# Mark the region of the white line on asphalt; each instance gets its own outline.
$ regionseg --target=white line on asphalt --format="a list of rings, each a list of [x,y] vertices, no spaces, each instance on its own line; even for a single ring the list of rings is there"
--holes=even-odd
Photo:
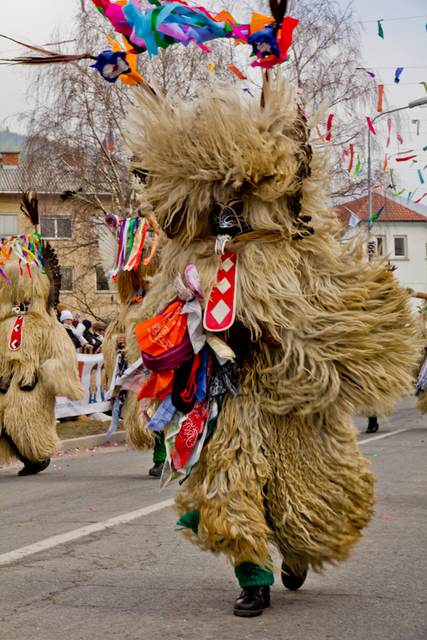
[[[366,439],[358,442],[358,445],[364,444],[372,441],[388,437],[407,431],[409,429],[400,429],[384,434],[383,434]]]
[[[122,524],[172,505],[174,501],[173,498],[159,503],[117,516],[102,522],[96,523],[59,535],[51,537],[31,545],[0,555],[0,566],[21,559],[25,557],[51,548],[64,543],[81,538],[96,532],[100,531]]]

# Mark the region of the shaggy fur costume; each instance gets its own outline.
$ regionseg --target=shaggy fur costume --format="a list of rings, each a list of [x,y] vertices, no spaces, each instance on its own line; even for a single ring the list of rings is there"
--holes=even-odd
[[[33,462],[39,462],[51,457],[59,449],[59,440],[56,433],[55,396],[61,394],[73,401],[83,398],[84,394],[78,375],[76,351],[65,329],[58,321],[52,307],[48,305],[51,289],[49,278],[35,267],[31,267],[31,279],[25,267],[21,276],[18,262],[7,263],[3,270],[11,283],[0,277],[0,381],[11,380],[7,393],[0,393],[0,423],[22,455]],[[16,352],[9,349],[9,339],[17,316],[12,310],[17,301],[30,303],[23,325],[21,346]],[[5,438],[0,438],[0,460],[16,458],[16,453]],[[24,385],[34,386],[30,391],[21,390]]]
[[[236,322],[223,337],[239,356],[243,396],[225,397],[213,436],[203,450],[199,462],[175,498],[179,515],[195,510],[200,512],[197,534],[188,529],[185,534],[203,549],[225,552],[236,565],[248,560],[269,567],[268,542],[276,543],[288,567],[298,572],[309,565],[319,570],[325,562],[343,561],[373,514],[375,479],[358,449],[351,415],[360,410],[377,415],[389,414],[402,392],[411,391],[411,369],[417,357],[416,329],[406,293],[378,260],[367,261],[361,243],[350,248],[339,243],[341,227],[325,196],[328,174],[326,155],[307,144],[309,127],[301,116],[292,89],[280,75],[275,83],[265,80],[262,105],[231,87],[213,92],[201,90],[195,100],[174,104],[146,88],[139,90],[128,123],[128,144],[136,160],[133,165],[147,175],[147,198],[155,209],[157,219],[170,238],[162,250],[162,265],[139,312],[140,322],[157,314],[175,295],[173,280],[191,261],[196,264],[206,300],[215,282],[221,258],[214,254],[210,216],[214,201],[244,200],[243,218],[254,232],[250,241],[235,242],[229,248],[238,252],[239,265]],[[301,216],[310,216],[314,234],[295,240],[301,228]]]
[[[126,360],[130,366],[141,357],[135,333],[135,326],[138,321],[140,303],[132,302],[141,289],[145,292],[147,288],[147,278],[153,275],[157,269],[159,264],[157,257],[153,257],[148,266],[144,266],[142,258],[137,271],[120,271],[116,279],[117,287],[121,303],[120,311],[110,324],[106,332],[102,348],[107,376],[110,383],[114,371],[118,349],[117,338],[119,334],[124,334],[126,338],[125,355]],[[122,411],[127,439],[135,448],[144,450],[154,446],[154,434],[145,428],[146,421],[143,416],[135,393],[128,390]],[[148,255],[148,249],[144,249],[143,258]]]

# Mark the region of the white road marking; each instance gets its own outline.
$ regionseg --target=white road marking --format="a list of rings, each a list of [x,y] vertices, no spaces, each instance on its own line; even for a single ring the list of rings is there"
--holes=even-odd
[[[376,440],[388,437],[407,431],[409,429],[400,429],[384,434],[383,434],[366,439],[358,442],[358,446],[359,445],[371,442],[375,440]]]
[[[102,522],[96,523],[59,535],[51,537],[31,545],[0,555],[0,566],[25,558],[25,557],[86,536],[96,532],[105,530],[121,524],[129,522],[135,519],[170,506],[173,504],[174,500],[170,499],[144,508],[117,516]]]
[[[172,505],[174,501],[173,498],[165,501],[134,511],[118,516],[112,518],[102,522],[96,523],[59,535],[51,537],[31,545],[0,555],[0,566],[22,559],[28,556],[89,535],[96,532],[111,528],[115,526],[129,522],[140,517],[162,509]],[[406,431],[409,429],[400,429],[394,431],[369,438],[358,442],[359,445],[392,436]]]

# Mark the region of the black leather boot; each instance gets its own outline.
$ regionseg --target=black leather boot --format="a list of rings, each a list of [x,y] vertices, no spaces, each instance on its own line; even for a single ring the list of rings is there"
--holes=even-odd
[[[379,427],[377,417],[369,417],[368,420],[368,426],[366,432],[367,433],[374,433],[378,431]]]
[[[264,609],[270,606],[270,586],[250,586],[243,589],[239,597],[236,601],[234,607],[234,615],[242,617],[255,617],[261,615]]]
[[[290,590],[297,590],[302,586],[305,581],[307,574],[307,570],[304,570],[301,574],[297,575],[293,573],[289,567],[283,561],[281,571],[281,576],[282,582],[285,587]]]
[[[50,458],[42,462],[26,462],[24,467],[18,472],[18,476],[23,476],[34,475],[44,470],[48,467],[50,463]]]
[[[149,475],[153,477],[160,478],[163,468],[164,464],[163,460],[159,462],[155,462],[153,467],[149,470]]]

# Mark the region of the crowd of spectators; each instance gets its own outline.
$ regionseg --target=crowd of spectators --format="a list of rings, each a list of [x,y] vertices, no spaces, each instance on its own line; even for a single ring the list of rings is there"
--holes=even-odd
[[[74,318],[71,311],[64,304],[59,304],[57,310],[58,320],[62,323],[74,345],[79,352],[92,354],[101,353],[104,336],[107,325],[101,321],[92,322],[87,319],[83,319],[82,313],[76,313]]]

